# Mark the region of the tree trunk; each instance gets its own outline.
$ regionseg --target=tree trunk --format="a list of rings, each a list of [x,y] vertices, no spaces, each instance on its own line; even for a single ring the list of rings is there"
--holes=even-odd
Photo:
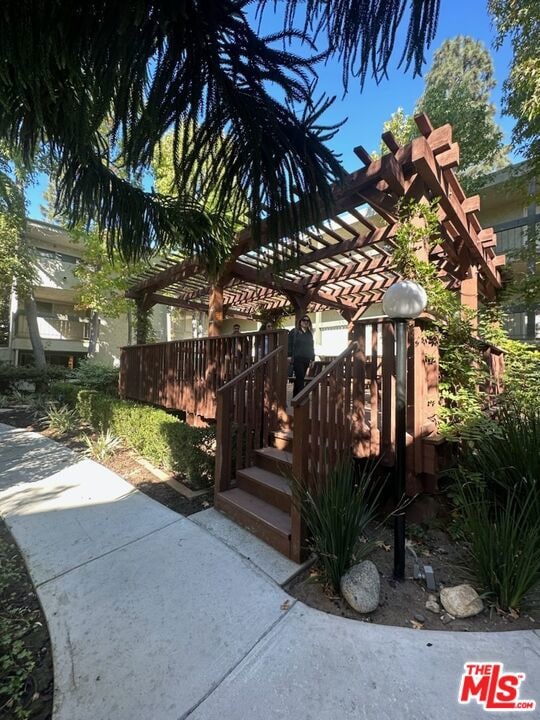
[[[97,349],[97,345],[99,337],[100,323],[100,319],[98,313],[92,310],[91,314],[89,328],[89,340],[88,357],[94,357]]]
[[[45,353],[39,331],[36,305],[33,293],[30,293],[24,300],[25,313],[29,331],[29,335],[33,352],[35,365],[37,368],[44,369],[46,365]]]

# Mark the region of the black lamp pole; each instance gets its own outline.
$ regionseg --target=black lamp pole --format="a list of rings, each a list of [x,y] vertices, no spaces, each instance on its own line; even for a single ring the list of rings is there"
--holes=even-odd
[[[408,320],[403,318],[395,318],[394,322],[396,333],[396,395],[395,418],[395,500],[396,508],[403,503],[406,480],[406,433],[407,391],[407,328]],[[405,511],[400,509],[396,511],[394,522],[394,579],[399,580],[404,580],[405,572]]]

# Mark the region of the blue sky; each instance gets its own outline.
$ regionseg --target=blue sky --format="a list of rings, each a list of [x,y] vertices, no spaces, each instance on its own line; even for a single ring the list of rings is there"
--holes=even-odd
[[[359,166],[359,162],[353,152],[355,146],[362,145],[369,151],[378,148],[383,124],[400,105],[408,114],[413,110],[415,102],[423,91],[423,77],[412,78],[412,71],[406,73],[396,67],[402,45],[397,43],[396,60],[389,70],[389,78],[378,85],[368,78],[361,92],[357,79],[351,78],[347,95],[342,98],[341,67],[336,60],[320,66],[318,91],[337,96],[336,101],[326,116],[326,123],[331,124],[348,119],[329,145],[338,153],[345,168],[350,172]],[[502,83],[507,76],[511,58],[511,49],[509,43],[505,43],[497,52],[493,47],[495,32],[490,20],[485,0],[442,0],[437,36],[426,56],[425,73],[430,66],[434,51],[448,38],[461,34],[466,34],[483,42],[490,50],[494,61],[497,84],[491,99],[500,111]],[[28,191],[29,217],[41,218],[42,195],[47,183],[46,177],[41,177],[36,185]],[[499,111],[497,118],[505,134],[505,141],[509,143],[513,122],[511,118],[501,116]],[[263,19],[262,32],[273,32],[277,27],[268,11]]]

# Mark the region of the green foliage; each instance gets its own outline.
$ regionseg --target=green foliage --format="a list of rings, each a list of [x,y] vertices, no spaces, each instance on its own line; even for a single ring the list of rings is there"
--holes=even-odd
[[[0,390],[6,391],[20,383],[24,382],[33,383],[38,387],[46,387],[52,382],[60,378],[64,378],[71,373],[67,368],[50,365],[43,369],[37,368],[33,366],[19,366],[17,367],[7,363],[0,363]]]
[[[490,95],[495,86],[493,62],[487,48],[479,41],[467,36],[458,36],[444,42],[436,52],[430,69],[426,76],[424,92],[417,104],[417,111],[426,112],[435,126],[450,123],[453,128],[453,138],[460,144],[460,162],[458,176],[466,192],[470,193],[481,186],[483,177],[488,173],[507,164],[506,150],[503,146],[503,134],[495,119],[495,107],[490,101]]]
[[[73,377],[77,383],[86,388],[116,393],[118,386],[119,370],[90,359],[86,359],[81,361],[73,373]]]
[[[133,306],[133,301],[124,297],[124,293],[128,288],[129,277],[142,271],[146,264],[138,263],[126,263],[115,253],[111,255],[105,235],[100,233],[94,228],[89,231],[76,229],[70,231],[74,242],[82,244],[84,248],[82,261],[75,266],[74,273],[79,282],[75,287],[76,295],[75,301],[78,308],[84,310],[88,310],[109,318],[116,318],[125,313]]]
[[[76,411],[74,409],[70,409],[66,404],[58,407],[54,405],[50,405],[46,414],[42,419],[49,429],[55,433],[61,435],[65,434],[76,427],[78,419]]]
[[[390,119],[384,122],[383,127],[383,132],[391,131],[398,144],[404,146],[411,142],[415,137],[419,136],[419,132],[412,115],[407,115],[402,107],[398,107],[398,109],[391,115]],[[378,153],[372,153],[372,156],[383,155],[389,152],[387,146],[381,141],[380,147]]]
[[[81,421],[101,433],[109,431],[150,461],[159,466],[182,474],[193,488],[206,487],[212,482],[214,471],[214,458],[215,432],[213,428],[194,428],[162,410],[130,401],[116,399],[93,390],[79,390],[75,393],[64,384],[56,383],[52,389],[54,395],[61,396],[75,408]]]
[[[487,307],[481,318],[480,329],[481,335],[504,351],[505,367],[503,378],[503,391],[499,399],[499,404],[529,414],[534,414],[540,410],[540,352],[532,345],[516,340],[510,339],[502,328],[504,315],[503,311],[497,306]]]
[[[457,508],[459,528],[469,547],[473,570],[483,590],[491,594],[503,609],[518,608],[524,596],[540,579],[540,526],[538,522],[540,504],[540,410],[529,414],[505,408],[492,423],[491,432],[470,440],[462,449],[459,468],[454,474],[453,498]]]
[[[326,481],[322,482],[317,478],[306,485],[294,477],[292,483],[294,498],[305,521],[310,535],[313,549],[319,557],[326,580],[331,584],[335,591],[339,592],[341,578],[351,565],[358,562],[370,552],[373,546],[368,543],[360,543],[360,539],[369,524],[375,518],[376,507],[383,485],[377,485],[375,464],[365,464],[361,468],[350,458],[346,458],[332,469]]]
[[[26,720],[31,715],[24,705],[27,683],[36,664],[32,653],[27,649],[24,639],[32,625],[38,621],[38,613],[28,608],[20,608],[14,597],[15,590],[25,578],[22,569],[22,560],[18,559],[14,544],[10,544],[0,537],[0,605],[2,609],[0,616],[0,716],[17,720]]]
[[[72,382],[64,381],[58,381],[51,384],[50,391],[51,395],[54,399],[63,404],[66,404],[71,407],[75,407],[77,400],[77,396],[81,389],[80,386]]]
[[[98,461],[102,461],[114,453],[120,444],[121,443],[121,439],[112,434],[109,428],[106,432],[101,432],[94,438],[88,435],[84,435],[84,441],[87,446],[86,454],[90,457]]]
[[[426,48],[435,36],[439,3],[424,0],[411,8],[402,0],[381,9],[378,0],[367,0],[359,14],[357,1],[344,0],[330,10],[326,0],[315,0],[305,5],[292,0],[271,7],[280,11],[283,31],[267,38],[257,33],[244,5],[227,0],[216,5],[154,2],[127,4],[119,14],[116,2],[101,0],[89,3],[58,0],[54,3],[2,4],[0,18],[5,31],[0,38],[0,61],[12,72],[0,74],[0,96],[7,111],[0,114],[0,134],[30,167],[42,145],[47,149],[58,185],[57,209],[67,211],[73,224],[95,222],[109,244],[126,257],[136,257],[166,246],[214,258],[216,267],[229,232],[230,199],[238,183],[249,204],[250,220],[257,229],[266,210],[280,221],[267,226],[270,239],[297,233],[317,217],[321,202],[330,204],[330,182],[343,174],[338,160],[324,143],[335,130],[324,126],[322,115],[328,104],[313,102],[313,83],[321,51],[342,61],[345,85],[352,71],[363,80],[371,68],[377,77],[384,77],[404,17],[409,22],[402,36],[402,63],[420,72]],[[144,190],[140,184],[162,137],[172,128],[175,141],[175,199]],[[202,172],[207,183],[219,177],[218,213],[206,213],[199,194]],[[197,123],[197,133],[189,153],[184,153],[186,117]],[[292,53],[286,40],[298,40],[313,52]],[[283,212],[298,191],[302,198],[293,212]],[[255,4],[262,13],[269,0],[260,0]],[[115,148],[115,163],[111,167],[109,147]],[[32,38],[33,53],[28,53],[28,37]]]
[[[535,0],[489,0],[488,4],[498,32],[497,43],[498,48],[508,38],[511,42],[513,51],[509,77],[503,84],[504,113],[511,116],[516,120],[512,132],[512,139],[514,147],[522,152],[530,162],[531,177],[537,177],[540,170],[540,56],[538,52],[538,39],[540,35],[540,4]]]

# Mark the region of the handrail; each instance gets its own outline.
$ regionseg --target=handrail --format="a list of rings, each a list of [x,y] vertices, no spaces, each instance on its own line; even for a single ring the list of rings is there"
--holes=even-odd
[[[354,340],[343,352],[332,361],[329,365],[310,381],[299,394],[292,398],[292,403],[293,407],[302,405],[307,401],[308,397],[312,390],[325,376],[329,374],[340,361],[347,355],[358,347],[358,343]]]
[[[279,346],[271,352],[264,356],[254,364],[247,368],[238,375],[217,389],[217,394],[219,394],[233,386],[239,381],[250,374],[261,366],[268,362],[271,358],[284,350],[284,346]]]
[[[207,341],[205,340],[216,341],[226,339],[234,339],[245,338],[253,336],[261,336],[273,334],[283,334],[288,332],[283,329],[273,329],[275,330],[246,332],[235,335],[231,334],[227,335],[210,336],[196,337],[150,343],[133,344],[129,345],[121,346],[119,350],[129,350],[133,348],[154,347],[176,343],[187,343],[197,341]]]

